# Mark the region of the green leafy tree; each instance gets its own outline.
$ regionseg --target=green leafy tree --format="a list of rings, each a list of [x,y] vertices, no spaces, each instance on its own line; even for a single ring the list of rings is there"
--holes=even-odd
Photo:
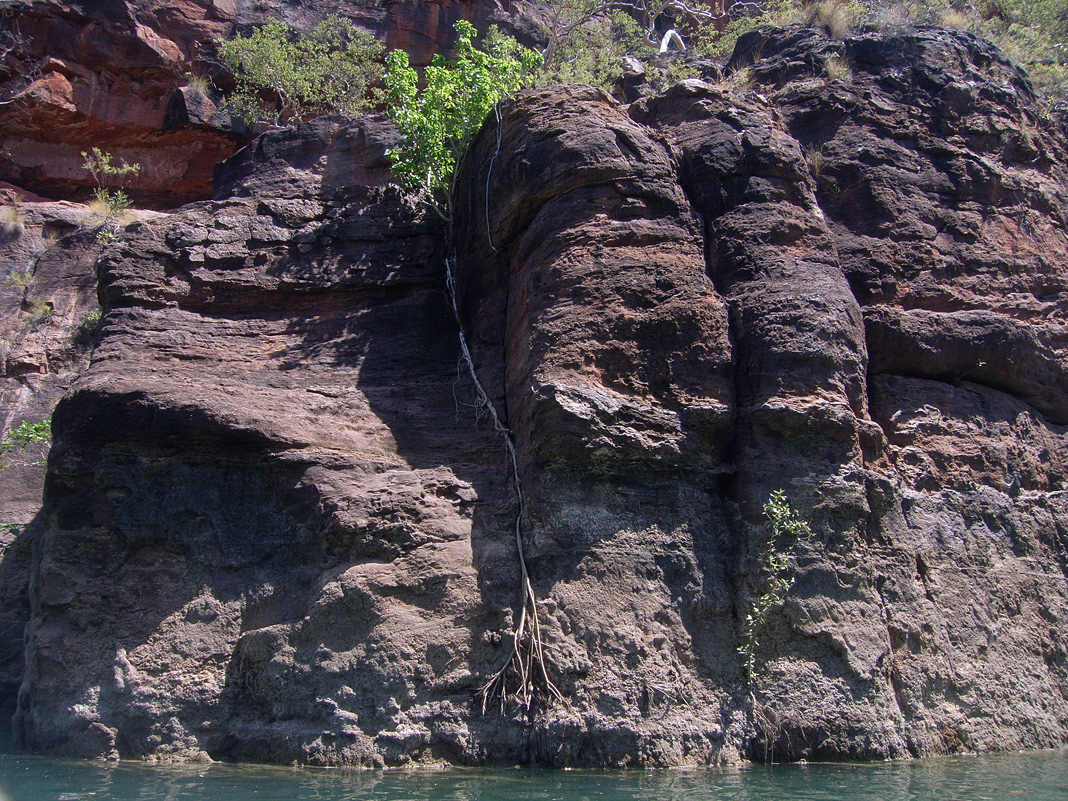
[[[512,38],[499,35],[488,37],[485,52],[474,46],[476,31],[468,21],[460,20],[454,26],[458,37],[451,62],[437,55],[425,69],[424,88],[420,90],[419,76],[402,50],[394,50],[387,56],[384,80],[389,115],[402,135],[401,143],[387,152],[402,186],[417,195],[451,226],[452,200],[458,167],[470,142],[495,105],[530,83],[541,59],[537,53],[521,46]]]
[[[550,19],[549,43],[545,51],[545,65],[539,80],[541,84],[560,83],[598,86],[610,90],[621,75],[624,56],[631,55],[645,56],[650,50],[642,28],[628,12],[604,7],[597,15],[589,16],[567,0],[559,4],[551,4],[554,12]]]
[[[218,42],[218,59],[236,79],[236,88],[227,101],[246,122],[283,126],[328,113],[355,116],[367,109],[373,97],[373,88],[380,78],[382,45],[371,34],[354,27],[347,21],[332,14],[307,35],[299,36],[279,20],[270,20],[256,27],[249,35]]]

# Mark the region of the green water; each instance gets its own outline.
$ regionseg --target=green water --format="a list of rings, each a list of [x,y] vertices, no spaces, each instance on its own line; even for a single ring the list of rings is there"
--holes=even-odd
[[[218,801],[339,801],[346,799],[393,801],[654,801],[787,801],[794,799],[839,801],[980,800],[1062,801],[1068,799],[1068,751],[937,759],[897,763],[834,765],[825,764],[663,771],[554,771],[527,769],[358,772],[354,771],[225,765],[221,764],[148,766],[134,763],[97,763],[13,754],[0,754],[0,796],[3,801],[77,801],[102,799],[180,801],[187,799]]]

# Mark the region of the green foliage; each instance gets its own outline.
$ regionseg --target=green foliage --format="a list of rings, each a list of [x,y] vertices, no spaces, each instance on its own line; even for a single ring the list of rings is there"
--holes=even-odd
[[[5,277],[5,282],[14,286],[25,287],[31,285],[32,281],[32,277],[29,273],[16,269],[12,269]]]
[[[93,193],[93,199],[89,206],[103,215],[106,221],[118,219],[131,205],[131,200],[124,190],[111,190],[105,187],[97,187]]]
[[[978,32],[989,35],[1010,57],[1025,66],[1038,88],[1050,94],[1068,98],[1068,0],[1005,0],[995,7],[1002,13],[988,15]]]
[[[663,0],[657,3],[646,0],[548,0],[549,15],[545,27],[546,38],[545,63],[540,83],[583,83],[611,89],[621,75],[623,56],[633,56],[643,62],[653,85],[663,85],[682,79],[647,57],[660,50],[666,22],[680,26],[675,35],[689,47],[700,49],[709,37],[718,36],[714,23],[723,20],[722,1],[710,6],[701,0]]]
[[[102,218],[97,235],[97,240],[105,244],[114,238],[117,232],[117,223],[122,215],[131,205],[131,200],[124,190],[115,188],[141,172],[141,165],[124,162],[116,163],[111,154],[94,146],[90,151],[81,153],[84,159],[83,168],[89,172],[97,185],[93,192],[93,198],[89,205],[93,212]]]
[[[30,316],[29,323],[31,328],[35,329],[42,324],[48,322],[52,317],[54,310],[52,302],[43,298],[27,299]]]
[[[121,185],[125,179],[139,173],[141,169],[140,164],[131,164],[124,162],[116,164],[111,154],[96,147],[92,147],[89,152],[82,150],[81,154],[84,160],[83,168],[89,171],[98,187]]]
[[[486,38],[485,52],[474,47],[475,28],[463,19],[454,26],[458,36],[452,60],[446,62],[439,54],[426,68],[424,76],[425,89],[420,90],[418,73],[409,65],[407,54],[396,49],[387,56],[384,80],[389,114],[403,138],[387,154],[403,187],[417,194],[444,219],[451,220],[453,187],[458,166],[469,143],[497,102],[529,84],[542,58],[538,54],[519,45],[514,39],[498,34]]]
[[[258,26],[248,35],[217,43],[219,60],[234,75],[237,85],[229,100],[230,106],[247,122],[283,126],[328,113],[356,116],[369,106],[371,90],[380,77],[382,45],[370,34],[355,28],[347,21],[332,14],[307,35],[298,36],[279,20],[270,20]]]
[[[49,447],[51,443],[51,418],[41,422],[31,423],[23,420],[20,425],[6,432],[0,442],[0,454],[17,453],[24,452],[33,446],[40,446]],[[0,456],[0,471],[8,466],[5,460]],[[36,465],[43,464],[43,460],[32,463]]]
[[[98,308],[89,311],[72,333],[71,344],[76,351],[91,350],[94,341],[101,325],[102,311]]]
[[[643,30],[634,17],[614,4],[602,3],[595,0],[551,0],[549,7],[551,12],[546,33],[548,40],[543,68],[538,83],[544,85],[555,83],[585,84],[610,89],[622,72],[623,56],[638,54],[644,56],[649,50]]]
[[[666,66],[660,67],[650,62],[645,64],[646,72],[646,81],[658,91],[662,91],[684,80],[692,78],[699,78],[701,74],[700,70],[680,59],[676,59],[668,62]]]
[[[714,28],[714,23],[710,23],[703,36],[698,41],[695,48],[702,54],[715,57],[728,57],[732,54],[738,39],[746,33],[762,25],[779,25],[799,21],[797,17],[801,4],[795,0],[773,0],[761,4],[759,13],[742,15],[733,17],[723,30],[719,31]]]
[[[794,580],[790,567],[789,548],[799,540],[811,536],[810,526],[790,507],[783,490],[775,490],[770,496],[763,509],[768,524],[765,537],[761,543],[757,557],[759,568],[757,583],[760,593],[745,618],[742,642],[737,651],[741,657],[747,686],[751,684],[756,664],[756,650],[760,636],[772,611],[780,608]]]

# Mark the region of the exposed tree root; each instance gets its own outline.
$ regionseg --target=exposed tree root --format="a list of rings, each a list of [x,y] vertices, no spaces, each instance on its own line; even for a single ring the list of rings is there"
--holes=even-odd
[[[477,375],[459,312],[451,256],[445,259],[447,295],[458,327],[462,357],[475,387],[478,405],[485,409],[504,441],[510,464],[513,487],[517,500],[515,538],[522,585],[520,612],[509,659],[476,693],[483,712],[497,699],[503,714],[508,699],[515,700],[527,713],[536,707],[547,707],[565,699],[550,678],[537,609],[537,602],[527,568],[521,528],[525,507],[513,437],[509,428],[503,423]]]
[[[774,748],[782,732],[782,725],[779,717],[773,708],[764,705],[757,701],[754,693],[750,690],[748,697],[750,708],[751,718],[758,734],[763,740],[763,761],[768,762],[770,757],[774,757]]]
[[[549,677],[537,613],[535,596],[524,570],[524,602],[514,637],[512,651],[508,662],[491,677],[476,693],[484,713],[489,705],[498,700],[502,714],[509,699],[514,701],[527,712],[539,707],[548,707],[559,701],[565,701],[564,697]]]

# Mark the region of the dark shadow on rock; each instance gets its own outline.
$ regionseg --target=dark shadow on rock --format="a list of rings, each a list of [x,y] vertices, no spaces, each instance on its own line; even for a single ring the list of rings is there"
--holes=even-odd
[[[4,547],[0,557],[0,585],[3,589],[0,599],[0,724],[10,728],[10,720],[15,711],[18,692],[23,679],[25,660],[24,636],[30,613],[29,590],[32,562],[32,545],[35,531],[41,526],[40,513],[28,524],[8,526],[6,531],[0,534],[4,541]]]

